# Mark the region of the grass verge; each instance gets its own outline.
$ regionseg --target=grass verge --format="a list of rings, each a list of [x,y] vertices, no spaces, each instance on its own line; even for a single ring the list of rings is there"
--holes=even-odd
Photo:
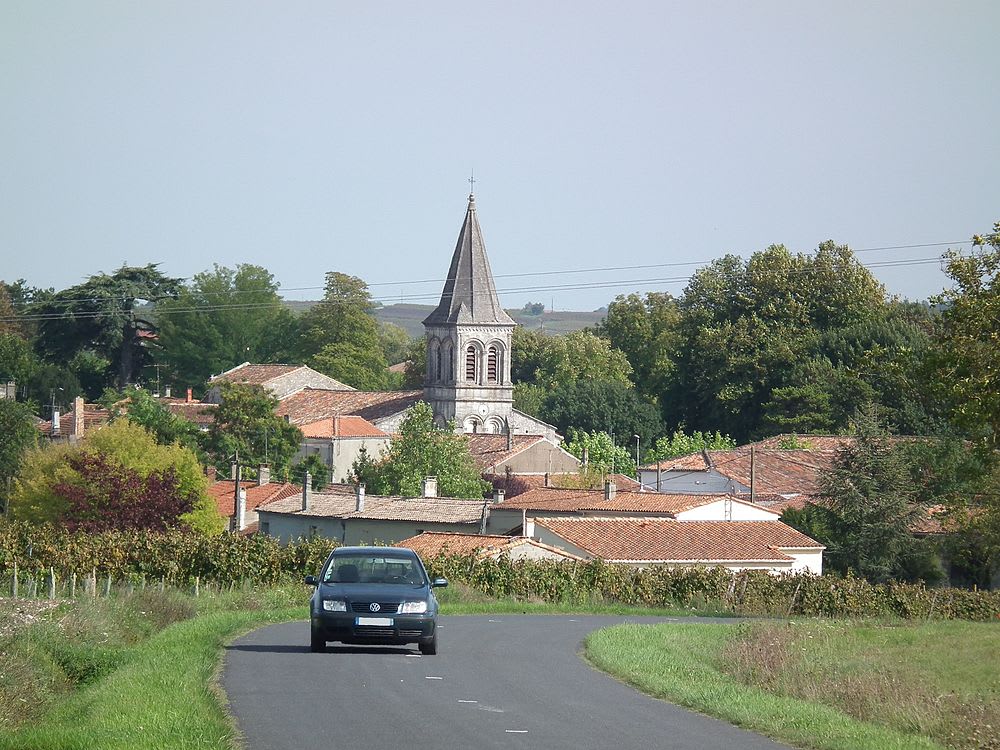
[[[233,727],[213,686],[222,645],[233,636],[264,623],[308,617],[307,608],[290,604],[303,599],[301,592],[240,592],[198,601],[172,592],[144,594],[142,598],[65,604],[51,620],[21,631],[1,644],[0,658],[6,659],[0,682],[14,680],[13,684],[0,684],[0,695],[15,711],[7,714],[0,736],[0,748],[26,748],[52,750],[150,748],[225,748],[234,746]],[[93,625],[107,629],[90,632]]]
[[[761,622],[732,625],[687,624],[683,627],[623,625],[596,632],[587,639],[586,656],[595,666],[653,696],[674,702],[800,747],[836,750],[914,748],[1000,748],[1000,677],[1000,629],[989,624],[951,622],[920,624],[807,621],[787,623]]]

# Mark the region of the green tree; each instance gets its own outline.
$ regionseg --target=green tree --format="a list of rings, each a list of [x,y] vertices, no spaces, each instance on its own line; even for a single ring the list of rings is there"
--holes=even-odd
[[[825,556],[828,567],[841,572],[851,570],[875,582],[911,577],[910,573],[918,567],[927,569],[915,561],[927,555],[912,532],[913,526],[924,514],[924,509],[920,506],[905,455],[894,448],[885,431],[876,418],[874,407],[870,407],[857,414],[855,439],[838,449],[832,468],[820,476],[816,506],[824,517],[822,524],[828,529],[829,537],[820,540],[827,545]]]
[[[975,252],[965,256],[953,250],[946,254],[946,270],[954,284],[936,299],[944,308],[935,338],[938,349],[936,363],[939,388],[951,406],[954,421],[972,437],[981,437],[995,448],[1000,442],[1000,348],[996,345],[1000,334],[1000,222],[996,222],[991,234],[973,236]]]
[[[176,299],[165,299],[156,304],[156,313],[162,350],[157,360],[166,365],[168,381],[181,386],[200,388],[213,374],[220,373],[244,362],[267,363],[286,361],[290,353],[289,344],[295,339],[296,321],[279,296],[279,284],[267,269],[254,264],[238,264],[235,269],[217,265],[212,270],[196,274],[188,285],[181,288]]]
[[[391,322],[378,321],[378,331],[381,348],[385,361],[391,364],[395,364],[407,361],[413,340],[405,329]],[[419,336],[417,340],[423,347],[425,338]]]
[[[112,420],[126,419],[141,426],[153,435],[159,445],[168,445],[178,443],[196,452],[200,450],[199,440],[201,433],[197,425],[170,412],[163,402],[153,397],[147,390],[132,388],[122,392],[108,390],[101,400],[102,405],[111,412]]]
[[[633,435],[639,435],[641,443],[648,446],[663,432],[663,425],[657,408],[643,400],[634,389],[619,381],[610,382],[591,379],[582,379],[560,383],[551,389],[542,406],[539,417],[554,426],[565,435],[570,428],[592,432],[606,431],[613,433],[618,443],[626,446],[634,444]]]
[[[514,383],[536,383],[538,370],[542,367],[542,357],[549,343],[553,337],[547,335],[535,329],[528,329],[521,325],[514,327],[512,338],[511,365],[511,378]]]
[[[248,466],[270,464],[276,477],[287,475],[290,464],[302,440],[302,431],[274,414],[278,400],[258,385],[226,383],[221,386],[221,404],[216,408],[214,420],[204,440],[204,446],[219,470],[227,470],[232,458],[238,454],[240,463]]]
[[[291,482],[302,484],[305,480],[306,473],[310,473],[312,489],[319,491],[329,484],[330,469],[318,454],[312,453],[294,463],[290,471],[289,478]]]
[[[586,464],[583,469],[598,473],[617,473],[630,474],[634,472],[635,466],[634,458],[626,448],[616,444],[609,433],[602,431],[569,430],[567,442],[563,445],[564,449]]]
[[[19,472],[25,452],[36,445],[39,434],[34,424],[34,417],[30,409],[26,405],[7,398],[0,398],[0,473],[0,513],[5,513],[12,489],[12,482]]]
[[[120,420],[101,429],[91,432],[78,444],[56,444],[28,450],[14,486],[11,508],[14,519],[32,522],[58,522],[69,510],[69,495],[63,490],[71,486],[81,487],[87,483],[78,469],[80,456],[84,454],[126,469],[142,479],[169,471],[181,495],[193,498],[192,509],[179,517],[181,523],[201,533],[214,534],[222,531],[223,521],[207,491],[208,481],[196,456],[192,451],[176,444],[165,446],[157,444],[153,435],[140,426],[127,420]]]
[[[712,450],[730,450],[736,447],[736,443],[732,438],[717,431],[713,433],[704,433],[700,431],[695,431],[689,435],[681,430],[676,430],[669,436],[661,437],[657,439],[653,448],[647,451],[645,459],[647,463],[690,454],[701,451]]]
[[[673,376],[679,341],[679,327],[681,316],[676,300],[669,294],[650,292],[643,298],[636,294],[618,297],[608,306],[607,315],[598,327],[597,332],[608,339],[612,346],[625,354],[633,370],[632,379],[639,391],[648,396],[657,398],[668,388]]]
[[[350,473],[365,484],[371,494],[388,495],[419,496],[424,477],[437,476],[438,492],[440,496],[480,499],[491,486],[481,478],[481,473],[470,454],[466,437],[449,429],[440,429],[434,425],[432,408],[424,402],[417,402],[402,422],[388,450],[376,464],[366,453],[355,462]]]
[[[631,386],[630,376],[632,368],[624,354],[611,346],[608,340],[584,329],[561,336],[555,336],[548,339],[541,354],[541,362],[535,374],[535,383],[550,388],[560,384],[585,379]]]
[[[380,349],[362,348],[352,342],[342,342],[327,345],[310,359],[310,366],[316,370],[356,389],[367,391],[385,390],[389,385],[389,375],[385,359]]]
[[[33,306],[32,312],[40,317],[39,333],[36,344],[42,356],[51,362],[70,362],[80,351],[91,351],[113,364],[104,376],[104,385],[116,384],[121,388],[136,381],[155,346],[156,327],[149,318],[142,315],[137,305],[140,301],[153,302],[178,295],[181,280],[167,277],[158,271],[155,263],[141,267],[122,267],[112,275],[102,274],[92,276],[84,283],[59,292],[50,299]]]
[[[416,338],[411,341],[405,360],[407,362],[401,386],[404,390],[414,390],[422,388],[426,379],[426,341],[421,338]]]

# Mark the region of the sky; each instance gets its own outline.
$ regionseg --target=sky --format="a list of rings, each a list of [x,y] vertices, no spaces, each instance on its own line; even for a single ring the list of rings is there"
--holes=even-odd
[[[1000,221],[1000,60],[994,45],[1000,7],[998,2],[770,2],[410,2],[3,0],[0,20],[0,279],[62,289],[121,266],[155,263],[168,275],[189,278],[216,265],[259,264],[271,271],[288,299],[318,299],[328,270],[363,277],[377,301],[436,303],[464,215],[473,172],[477,209],[501,299],[508,308],[538,300],[559,310],[593,310],[622,293],[681,292],[694,269],[730,252],[745,256],[775,243],[806,253],[828,238],[851,246],[894,295],[923,300],[949,284],[937,258],[947,247],[969,250],[968,239]]]

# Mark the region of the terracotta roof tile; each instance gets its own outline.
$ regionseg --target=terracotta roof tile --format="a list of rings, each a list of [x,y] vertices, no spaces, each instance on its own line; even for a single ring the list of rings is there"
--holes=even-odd
[[[306,516],[384,520],[477,524],[481,522],[485,500],[443,498],[410,498],[368,495],[365,499],[365,508],[361,511],[356,511],[356,497],[354,488],[348,485],[330,485],[321,492],[313,492],[310,499],[310,510],[301,510],[301,496],[273,501],[259,511]]]
[[[497,553],[508,552],[517,547],[525,545],[533,545],[564,556],[569,559],[579,559],[574,555],[526,537],[515,537],[500,535],[486,535],[440,532],[425,532],[398,542],[394,546],[405,547],[413,550],[426,560],[443,554],[464,556],[478,553],[480,557],[490,556]]]
[[[512,448],[507,449],[507,435],[491,434],[467,434],[466,437],[470,452],[480,470],[484,471],[512,458],[523,451],[545,440],[544,436],[536,435],[511,435]]]
[[[301,494],[301,486],[289,483],[270,483],[263,485],[259,485],[254,481],[244,481],[239,484],[246,492],[246,508],[249,512],[260,506],[273,501]],[[219,480],[209,485],[208,493],[215,501],[220,514],[226,517],[232,517],[235,511],[235,480]]]
[[[182,399],[161,399],[165,406],[172,414],[202,426],[211,425],[214,421],[214,414],[217,404],[194,401],[189,402]]]
[[[287,364],[257,364],[245,363],[218,375],[211,377],[209,382],[215,384],[226,382],[241,383],[255,385],[263,385],[271,380],[304,367],[303,365]]]
[[[830,468],[836,452],[827,451],[759,449],[754,451],[755,490],[764,494],[812,494],[816,492],[819,473]],[[662,471],[706,471],[710,469],[745,486],[750,485],[750,451],[749,446],[727,451],[707,451],[708,464],[702,452],[660,463]],[[645,470],[656,471],[656,463],[643,466]]]
[[[409,408],[423,397],[423,391],[385,391],[377,392],[345,391],[305,388],[288,397],[280,403],[275,412],[280,416],[287,416],[292,424],[299,425],[314,423],[320,420],[338,415],[356,415],[372,421],[392,415]]]
[[[573,545],[605,560],[625,562],[682,562],[688,564],[702,562],[788,562],[791,558],[780,550],[790,548],[823,549],[822,545],[783,523],[776,521],[717,521],[681,522],[669,519],[635,518],[547,518],[534,520],[536,528],[542,527]]]
[[[351,415],[345,415],[325,418],[311,423],[301,425],[301,430],[305,438],[327,438],[340,437],[344,438],[361,437],[388,437],[388,434],[378,428],[362,417]]]

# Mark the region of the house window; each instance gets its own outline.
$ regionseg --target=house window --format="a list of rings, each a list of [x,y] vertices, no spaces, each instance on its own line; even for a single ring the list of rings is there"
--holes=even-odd
[[[500,370],[500,357],[497,345],[491,345],[488,350],[487,365],[487,378],[489,383],[498,383]]]
[[[466,380],[471,381],[477,381],[477,355],[476,346],[470,345],[466,351]]]

